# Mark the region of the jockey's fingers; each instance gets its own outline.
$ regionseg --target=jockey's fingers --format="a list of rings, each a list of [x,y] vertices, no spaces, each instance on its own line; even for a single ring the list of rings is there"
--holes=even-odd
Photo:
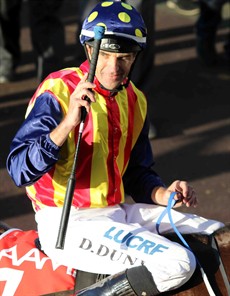
[[[175,184],[175,191],[181,194],[184,198],[189,197],[194,194],[194,190],[192,186],[190,185],[185,181],[176,181]]]
[[[188,186],[186,183],[187,187],[183,189],[185,190],[180,190],[182,189],[181,187],[179,192],[177,189],[176,192],[177,193],[174,198],[177,202],[177,204],[181,203],[187,205],[185,206],[190,207],[191,206],[196,207],[198,202],[197,199],[196,193],[193,188],[192,186]],[[183,184],[182,185],[183,187]]]
[[[85,106],[85,103],[81,102],[83,100],[90,102],[94,102],[96,101],[94,96],[94,92],[92,90],[88,89],[82,89],[82,90],[75,93],[75,92],[71,94],[71,102],[72,104],[79,103],[77,104]],[[86,99],[87,97],[87,101]]]
[[[193,191],[192,194],[187,197],[186,196],[183,200],[183,203],[188,207],[192,206],[195,207],[197,206],[198,202],[197,197],[195,191]]]
[[[87,97],[87,101],[95,102],[96,101],[94,96],[94,92],[93,91],[89,89],[85,89],[81,97],[82,100],[86,100]]]
[[[83,95],[88,96],[94,95],[94,93],[92,89],[96,87],[97,86],[93,83],[89,82],[85,82],[80,85],[80,82],[79,84],[71,95],[71,97],[77,98],[81,98]]]
[[[85,108],[87,111],[88,113],[90,109],[90,102],[88,100],[80,99],[81,100],[77,100],[80,107],[85,107]]]
[[[86,91],[84,90],[91,90],[97,86],[94,83],[87,81],[88,75],[88,73],[85,73],[83,77],[81,79],[77,86],[74,90],[72,94],[70,95],[76,97],[80,98],[79,97]]]
[[[185,181],[178,180],[174,182],[175,186],[175,190],[177,193],[181,193],[184,197],[185,196],[188,194],[188,183]]]

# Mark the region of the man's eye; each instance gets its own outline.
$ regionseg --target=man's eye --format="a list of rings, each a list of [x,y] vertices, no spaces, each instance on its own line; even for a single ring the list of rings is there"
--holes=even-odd
[[[101,57],[102,56],[106,56],[106,53],[102,52],[100,52]]]
[[[131,59],[131,57],[129,56],[126,56],[119,58],[123,61],[130,61]]]

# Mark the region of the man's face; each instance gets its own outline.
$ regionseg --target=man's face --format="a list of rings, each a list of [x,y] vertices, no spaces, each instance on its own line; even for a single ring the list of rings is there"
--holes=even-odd
[[[130,69],[135,59],[136,55],[136,53],[114,53],[101,50],[100,50],[97,63],[96,72],[96,76],[99,81],[106,89],[113,90],[119,87],[123,81],[128,75],[130,71]],[[93,51],[92,47],[87,46],[88,54],[89,52],[89,56],[91,59],[92,51]]]

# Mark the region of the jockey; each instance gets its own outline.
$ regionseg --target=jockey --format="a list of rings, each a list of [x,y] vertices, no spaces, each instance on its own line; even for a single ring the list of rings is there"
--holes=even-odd
[[[153,168],[154,163],[151,145],[148,138],[147,104],[145,96],[129,79],[132,68],[139,52],[146,47],[146,28],[141,16],[132,6],[120,1],[105,1],[96,5],[82,25],[80,40],[86,51],[87,59],[81,66],[61,70],[50,74],[39,86],[29,103],[25,120],[13,140],[7,162],[8,171],[17,186],[26,186],[27,195],[31,200],[34,208],[40,242],[43,250],[53,261],[75,269],[92,273],[110,275],[107,280],[81,292],[87,295],[156,295],[183,285],[192,275],[196,267],[196,260],[191,251],[157,234],[156,226],[157,218],[166,206],[171,193],[176,192],[175,198],[178,206],[184,205],[188,207],[197,205],[197,196],[191,185],[182,180],[175,180],[167,187]],[[67,186],[72,167],[79,138],[81,142],[78,158],[76,174],[76,183],[73,190],[73,199],[68,224],[64,248],[56,248],[58,233]],[[219,222],[173,210],[172,216],[178,229],[184,233],[195,232],[211,233],[224,225]],[[99,25],[106,29],[101,42],[94,82],[87,80],[94,48],[94,28]],[[170,223],[167,217],[162,220],[162,233],[171,231]],[[88,111],[82,131],[81,117],[83,106]],[[130,195],[136,203],[129,204],[125,202],[125,195]]]

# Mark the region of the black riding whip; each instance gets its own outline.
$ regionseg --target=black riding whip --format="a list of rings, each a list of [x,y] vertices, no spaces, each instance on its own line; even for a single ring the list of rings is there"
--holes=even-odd
[[[76,171],[78,156],[84,125],[85,120],[87,113],[86,109],[82,106],[81,115],[81,122],[79,128],[79,133],[73,164],[71,174],[68,181],[62,212],[58,236],[56,244],[56,248],[60,249],[64,249],[64,244],[68,223],[73,196],[75,187],[76,179]],[[91,56],[89,75],[87,81],[93,82],[95,74],[98,57],[100,48],[101,40],[103,36],[105,28],[102,26],[95,26],[94,31],[94,41],[92,57]],[[86,100],[91,101],[86,96]]]

